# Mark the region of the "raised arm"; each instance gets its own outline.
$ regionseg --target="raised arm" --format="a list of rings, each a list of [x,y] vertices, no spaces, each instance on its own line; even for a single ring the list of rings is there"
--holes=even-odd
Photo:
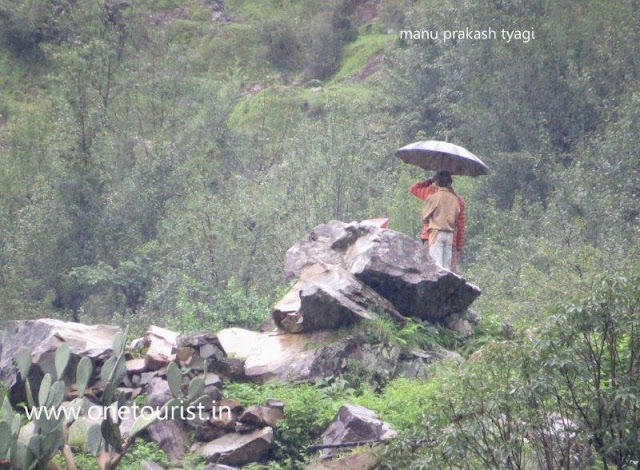
[[[433,181],[431,178],[424,181],[413,184],[409,189],[412,194],[422,200],[425,200],[431,195],[437,191],[437,186],[433,185]]]

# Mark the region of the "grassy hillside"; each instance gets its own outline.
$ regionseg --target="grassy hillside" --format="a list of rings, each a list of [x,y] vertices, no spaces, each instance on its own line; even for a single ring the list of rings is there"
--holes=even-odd
[[[281,271],[285,251],[314,226],[332,219],[347,221],[386,216],[392,228],[417,237],[421,203],[406,192],[411,184],[428,176],[393,157],[395,149],[414,140],[445,139],[469,148],[492,168],[488,178],[456,178],[453,185],[467,203],[467,242],[459,271],[484,291],[474,306],[481,320],[472,339],[454,344],[466,356],[480,357],[459,369],[438,368],[425,394],[434,399],[417,405],[434,419],[399,424],[406,433],[387,461],[458,468],[452,455],[469,454],[469,468],[556,468],[557,461],[541,459],[537,444],[481,439],[481,420],[455,421],[453,416],[433,411],[432,400],[445,400],[463,416],[515,416],[513,423],[541,420],[555,412],[587,422],[580,436],[593,442],[596,468],[623,467],[639,460],[630,441],[636,421],[623,413],[606,422],[591,422],[594,406],[583,389],[586,404],[567,401],[567,379],[553,361],[565,361],[567,352],[582,353],[583,339],[602,338],[612,347],[601,371],[606,394],[625,393],[633,409],[636,392],[633,381],[616,381],[610,361],[635,357],[635,303],[617,304],[611,299],[625,299],[638,272],[640,183],[638,25],[637,2],[454,2],[449,0],[315,1],[179,0],[114,2],[0,1],[0,322],[41,316],[129,325],[137,333],[152,322],[185,331],[234,325],[257,327],[287,287]],[[441,41],[400,39],[399,31],[466,29],[536,30],[534,41],[469,40]],[[430,432],[437,437],[453,423],[461,427],[433,448],[411,446]],[[489,410],[463,406],[466,393],[474,393],[497,405]],[[582,387],[594,380],[585,363],[568,374]],[[620,311],[612,334],[603,303]],[[610,441],[597,431],[617,424],[624,430]],[[569,333],[573,314],[584,328]],[[386,399],[356,391],[370,403]],[[502,449],[507,457],[495,457],[490,449]],[[546,364],[542,373],[530,363]]]

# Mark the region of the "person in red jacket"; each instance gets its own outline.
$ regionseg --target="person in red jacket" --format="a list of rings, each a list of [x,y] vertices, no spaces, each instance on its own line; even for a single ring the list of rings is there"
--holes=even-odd
[[[453,236],[451,264],[451,271],[455,272],[464,247],[465,229],[465,202],[461,197],[456,195],[458,199],[459,207],[459,211],[455,221],[456,230]],[[409,190],[413,195],[424,201],[430,196],[437,192],[440,188],[434,182],[433,177],[424,181],[413,184]],[[429,244],[429,223],[425,223],[423,227],[420,237],[424,244]]]

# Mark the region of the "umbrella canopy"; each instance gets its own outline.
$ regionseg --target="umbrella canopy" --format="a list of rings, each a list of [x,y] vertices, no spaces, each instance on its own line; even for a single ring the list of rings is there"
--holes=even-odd
[[[430,140],[412,143],[397,150],[396,155],[407,163],[415,165],[427,170],[439,171],[440,170],[447,170],[453,175],[479,176],[488,174],[489,168],[476,156],[464,148],[447,142]]]

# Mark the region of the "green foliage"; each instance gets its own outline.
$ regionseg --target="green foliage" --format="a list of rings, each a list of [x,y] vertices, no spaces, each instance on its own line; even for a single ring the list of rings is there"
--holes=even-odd
[[[283,19],[274,21],[266,22],[263,26],[262,39],[267,49],[266,60],[280,70],[287,71],[294,70],[298,68],[301,62],[302,56],[302,45],[295,28],[289,21]]]
[[[640,327],[640,277],[605,279],[599,288],[578,303],[559,309],[542,333],[538,359],[552,381],[535,381],[535,386],[555,400],[564,415],[573,416],[580,419],[602,461],[618,468],[623,468],[640,459],[635,438],[640,430],[635,419],[638,402],[637,392],[640,383],[636,368],[637,357],[640,352],[636,334]]]
[[[309,26],[309,30],[306,62],[305,67],[305,78],[325,80],[335,73],[339,66],[341,60],[343,47],[344,43],[333,28],[331,22],[331,14],[327,13],[318,15],[312,19],[312,23]]]
[[[375,393],[370,389],[365,388],[360,395],[354,398],[354,402],[375,411],[381,419],[390,423],[396,431],[408,431],[419,427],[424,421],[425,417],[431,414],[439,405],[437,401],[439,388],[443,385],[449,370],[453,366],[446,366],[439,369],[437,374],[428,381],[414,380],[399,378],[393,380],[379,393]]]
[[[383,317],[377,317],[375,320],[363,322],[360,328],[366,336],[367,340],[370,344],[374,344],[382,342],[395,344],[405,350],[418,349],[431,350],[435,348],[443,347],[452,349],[457,346],[460,340],[459,335],[445,327],[417,319],[407,318],[404,325],[400,327],[391,319]]]
[[[279,421],[275,433],[275,440],[277,445],[276,456],[277,460],[292,468],[299,468],[308,457],[306,447],[312,444],[326,428],[337,412],[346,396],[339,392],[333,395],[332,400],[324,399],[325,394],[321,388],[309,384],[293,385],[270,385],[258,386],[246,384],[231,383],[225,387],[226,397],[235,399],[245,406],[254,405],[263,405],[266,398],[275,398],[285,403],[285,418]]]
[[[61,34],[60,27],[60,21],[56,21],[57,17],[64,15],[65,11],[69,6],[66,2],[54,2],[35,0],[24,1],[4,0],[0,3],[0,23],[4,39],[8,45],[18,53],[32,52],[41,42],[52,40]]]
[[[353,42],[349,44],[344,48],[342,61],[338,70],[332,80],[333,83],[343,79],[349,78],[366,67],[371,59],[375,58],[376,54],[381,54],[385,49],[393,40],[393,36],[382,34],[366,34],[360,36]]]
[[[488,342],[464,365],[447,370],[438,367],[436,381],[427,383],[429,401],[415,406],[423,413],[422,419],[414,413],[412,421],[416,427],[402,423],[403,436],[382,452],[383,462],[406,462],[407,468],[430,466],[453,468],[559,468],[564,465],[593,466],[595,452],[604,467],[624,468],[638,458],[634,437],[638,432],[635,420],[637,377],[635,372],[636,342],[632,340],[638,327],[639,300],[638,281],[636,276],[628,279],[605,279],[598,288],[578,302],[555,310],[540,329],[538,339],[533,341],[526,336],[516,334],[513,340]],[[405,387],[390,403],[402,403],[403,394],[411,395],[411,390]],[[388,387],[384,393],[394,394]],[[466,455],[463,465],[460,455]]]
[[[169,461],[164,451],[154,442],[138,439],[128,450],[118,467],[121,470],[139,470],[141,461],[150,461],[166,468],[170,466]]]
[[[213,331],[232,326],[256,329],[266,317],[270,310],[269,300],[252,292],[245,293],[232,277],[224,290],[217,292],[213,289],[191,279],[186,279],[179,292],[177,305],[178,315],[174,315],[168,320],[169,327],[186,333],[206,329]]]
[[[54,414],[42,413],[31,418],[35,421],[35,432],[26,445],[18,439],[21,423],[20,415],[14,413],[7,396],[3,401],[0,431],[4,445],[0,454],[0,459],[10,463],[12,468],[27,468],[45,469],[53,457],[65,443],[65,431],[62,417]],[[64,397],[65,386],[63,373],[68,364],[70,356],[68,347],[61,347],[56,350],[54,362],[59,378],[54,382],[50,374],[46,374],[42,379],[38,389],[37,405],[40,409],[53,410],[58,409]],[[17,364],[25,389],[28,406],[33,413],[36,402],[31,386],[31,379],[29,375],[32,366],[31,353],[26,349],[21,349],[18,354]]]
[[[350,385],[348,381],[341,377],[327,376],[329,377],[324,377],[316,381],[315,385],[321,389],[323,399],[329,400],[347,396],[355,392],[355,391]]]

